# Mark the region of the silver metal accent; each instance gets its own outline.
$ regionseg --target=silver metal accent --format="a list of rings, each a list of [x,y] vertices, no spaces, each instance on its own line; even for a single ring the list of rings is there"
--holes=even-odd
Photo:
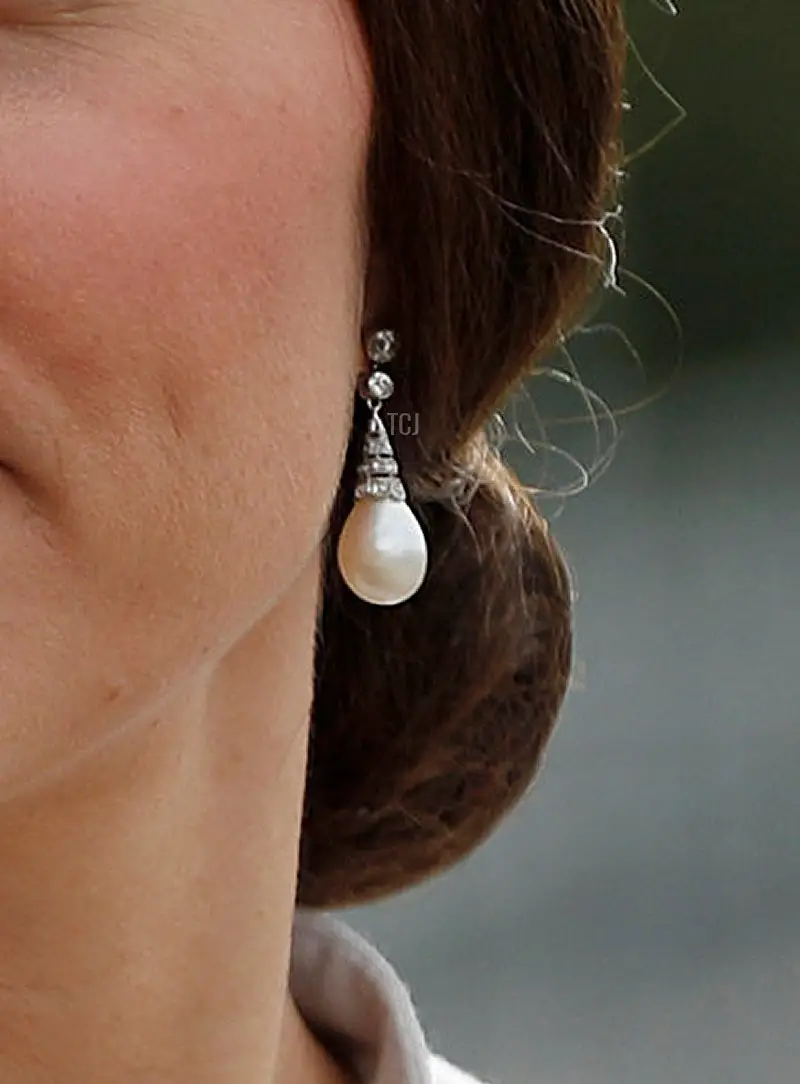
[[[397,335],[391,329],[381,329],[370,336],[366,346],[367,354],[374,367],[359,379],[359,392],[369,406],[371,413],[365,436],[361,461],[357,469],[356,500],[367,497],[382,500],[407,501],[407,492],[401,480],[399,468],[390,439],[380,415],[381,406],[393,394],[395,387],[392,377],[376,368],[391,361],[396,355],[398,347]]]
[[[391,377],[387,373],[377,370],[371,373],[366,381],[366,390],[369,397],[376,400],[381,401],[387,400],[394,392],[395,386]]]
[[[365,440],[364,449],[364,454],[368,457],[393,456],[393,451],[388,438],[368,438]]]
[[[399,475],[399,468],[395,458],[384,457],[366,458],[358,468],[359,474],[367,475],[394,476]]]
[[[398,478],[371,478],[356,485],[355,500],[366,498],[404,502],[407,498],[405,488]]]
[[[389,329],[381,329],[372,334],[367,343],[367,355],[372,362],[379,365],[386,364],[393,360],[397,353],[398,347],[397,337],[394,331]]]
[[[407,499],[406,491],[399,477],[399,467],[387,432],[379,413],[380,408],[376,406],[369,421],[364,444],[364,454],[361,462],[357,469],[357,484],[355,494],[356,500],[366,497],[402,501]]]

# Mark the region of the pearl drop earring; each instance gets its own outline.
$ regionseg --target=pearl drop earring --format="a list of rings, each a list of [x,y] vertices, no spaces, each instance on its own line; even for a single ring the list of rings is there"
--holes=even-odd
[[[345,523],[338,542],[337,557],[340,572],[349,589],[365,602],[385,606],[397,605],[413,596],[422,584],[427,570],[428,557],[426,540],[420,524],[407,502],[406,490],[399,476],[399,467],[380,412],[383,404],[394,393],[394,381],[379,367],[392,361],[397,352],[397,340],[393,331],[383,328],[368,339],[366,351],[372,366],[359,382],[359,392],[372,413],[368,423],[355,494],[355,503]]]

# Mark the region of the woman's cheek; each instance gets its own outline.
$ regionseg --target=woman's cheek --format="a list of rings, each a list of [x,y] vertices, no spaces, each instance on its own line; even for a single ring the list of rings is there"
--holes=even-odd
[[[175,33],[98,35],[92,49],[11,38],[0,20],[0,420],[0,460],[12,451],[45,493],[33,518],[12,498],[0,504],[0,625],[9,633],[0,668],[0,778],[27,775],[97,741],[110,727],[103,690],[114,690],[116,722],[144,709],[156,694],[262,618],[317,556],[349,429],[361,314],[363,182],[369,125],[368,85],[340,40],[343,4],[304,0],[132,0],[103,8],[154,14],[169,7]],[[215,41],[176,30],[204,5]]]
[[[67,94],[32,93],[0,111],[0,241],[9,256],[0,279],[1,339],[18,352],[27,374],[56,391],[69,419],[69,434],[57,434],[74,488],[65,495],[75,522],[92,524],[80,539],[107,562],[109,548],[123,559],[138,536],[150,559],[171,567],[156,550],[160,539],[170,556],[182,541],[193,548],[195,576],[203,577],[203,559],[190,535],[201,525],[210,545],[218,528],[217,550],[253,574],[263,566],[279,582],[320,535],[337,479],[349,422],[363,268],[358,225],[368,123],[367,96],[352,80],[352,68],[331,73],[328,88],[288,73],[263,74],[257,87],[182,78],[149,81],[130,63],[75,72]],[[102,532],[94,535],[97,508],[104,508]],[[119,481],[127,476],[125,507],[120,507]],[[203,506],[192,505],[192,493],[204,495]]]
[[[46,376],[71,382],[77,367],[81,383],[71,389],[86,397],[112,377],[121,393],[129,380],[137,387],[147,376],[139,361],[147,353],[155,377],[154,351],[169,357],[219,354],[209,370],[193,365],[194,387],[218,378],[220,364],[232,368],[229,358],[257,339],[268,349],[271,337],[276,358],[298,356],[307,332],[302,325],[329,323],[329,337],[335,342],[346,312],[352,327],[361,269],[356,226],[362,147],[348,146],[351,163],[338,171],[328,134],[287,118],[290,103],[265,101],[263,110],[255,111],[251,102],[218,94],[206,102],[134,97],[135,87],[106,82],[107,102],[69,98],[51,103],[33,103],[29,116],[9,125],[5,115],[0,120],[8,135],[0,138],[0,240],[9,256],[0,284],[13,325],[13,308],[37,317],[43,336],[65,347],[63,362]]]

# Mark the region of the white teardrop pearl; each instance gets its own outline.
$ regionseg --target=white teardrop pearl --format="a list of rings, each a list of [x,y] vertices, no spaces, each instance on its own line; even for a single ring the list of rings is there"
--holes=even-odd
[[[347,519],[340,535],[337,551],[338,565],[343,578],[352,592],[368,603],[387,606],[399,604],[414,595],[425,578],[428,557],[426,539],[418,520],[406,502],[365,497],[357,501]]]

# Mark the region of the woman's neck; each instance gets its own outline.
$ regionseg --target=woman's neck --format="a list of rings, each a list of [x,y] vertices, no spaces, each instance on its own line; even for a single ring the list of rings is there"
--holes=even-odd
[[[212,669],[189,680],[155,711],[64,778],[0,805],[0,1080],[7,1084],[147,1081],[151,1084],[278,1084],[335,1079],[336,1070],[307,1033],[286,991],[312,675],[316,578],[315,567],[280,606]]]

